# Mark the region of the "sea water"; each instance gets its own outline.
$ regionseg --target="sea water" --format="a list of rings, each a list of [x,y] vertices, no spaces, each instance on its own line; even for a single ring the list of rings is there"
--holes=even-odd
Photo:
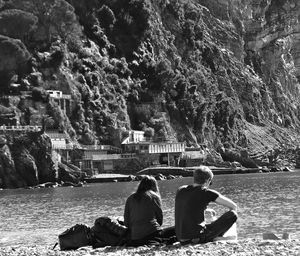
[[[83,187],[76,188],[66,187],[33,189],[35,190],[22,189],[4,190],[0,191],[0,246],[23,245],[47,245],[52,246],[57,240],[57,236],[66,229],[78,223],[82,223],[92,226],[96,218],[103,216],[122,216],[126,199],[137,188],[138,182],[123,182],[121,183],[108,183],[88,184]],[[292,238],[300,238],[300,170],[292,173],[272,173],[225,175],[216,175],[212,187],[230,198],[238,204],[238,210],[239,218],[237,224],[238,238],[261,238],[263,233],[272,232],[280,236],[284,232],[290,233]],[[174,225],[174,202],[176,190],[179,186],[192,183],[192,178],[182,178],[173,180],[159,181],[159,186],[162,197],[165,227]],[[224,208],[213,204],[209,206],[216,211],[218,216],[225,212]]]

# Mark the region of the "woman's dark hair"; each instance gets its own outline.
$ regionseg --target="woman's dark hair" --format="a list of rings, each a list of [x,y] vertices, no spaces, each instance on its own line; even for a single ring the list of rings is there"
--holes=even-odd
[[[151,195],[150,194],[146,192],[152,192],[151,194],[153,194],[158,196],[160,198],[158,186],[157,182],[154,177],[147,175],[145,175],[142,179],[139,184],[136,192],[135,195],[136,198],[140,198],[141,194],[147,193],[147,194]]]

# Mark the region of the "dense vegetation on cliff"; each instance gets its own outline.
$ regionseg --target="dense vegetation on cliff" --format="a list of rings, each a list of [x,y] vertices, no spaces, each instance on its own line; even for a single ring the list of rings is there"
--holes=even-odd
[[[155,131],[155,138],[185,141],[189,146],[204,143],[211,149],[225,154],[224,148],[244,150],[251,154],[266,152],[272,148],[298,146],[299,108],[299,27],[298,23],[300,4],[295,0],[229,0],[225,1],[211,0],[126,0],[122,1],[92,0],[0,0],[0,92],[5,95],[19,95],[21,91],[32,91],[32,100],[17,97],[12,101],[2,102],[0,114],[14,112],[23,125],[43,120],[42,115],[49,115],[53,119],[48,128],[66,131],[72,140],[91,145],[98,139],[101,143],[118,144],[125,129]],[[50,101],[46,90],[59,90],[72,96],[72,111],[67,114],[62,112],[58,106]]]

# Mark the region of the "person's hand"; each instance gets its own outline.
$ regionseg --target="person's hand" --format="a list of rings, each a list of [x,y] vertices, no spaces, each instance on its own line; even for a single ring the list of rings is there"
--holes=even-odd
[[[207,224],[212,222],[216,220],[216,213],[213,209],[209,208],[205,210],[204,213],[205,221]]]

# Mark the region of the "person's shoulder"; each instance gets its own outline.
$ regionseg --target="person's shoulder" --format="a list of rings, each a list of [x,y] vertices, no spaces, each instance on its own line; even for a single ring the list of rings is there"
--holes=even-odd
[[[221,194],[219,192],[213,189],[208,188],[207,190],[206,188],[206,191],[214,193]]]
[[[134,193],[132,194],[128,197],[126,201],[129,202],[135,199],[135,194],[137,193]]]
[[[137,201],[139,196],[138,196],[136,192],[134,193],[133,193],[128,197],[127,198],[126,202],[129,202],[127,203],[132,202],[133,202]]]
[[[217,191],[212,189],[207,188],[209,189],[206,189],[206,192],[214,195],[217,197],[221,194]]]
[[[193,191],[193,186],[191,185],[182,185],[184,186],[180,186],[177,190],[176,195],[176,197],[180,197],[185,196],[189,194]]]
[[[188,188],[188,185],[184,185],[180,186],[177,190],[177,192],[184,190]]]

